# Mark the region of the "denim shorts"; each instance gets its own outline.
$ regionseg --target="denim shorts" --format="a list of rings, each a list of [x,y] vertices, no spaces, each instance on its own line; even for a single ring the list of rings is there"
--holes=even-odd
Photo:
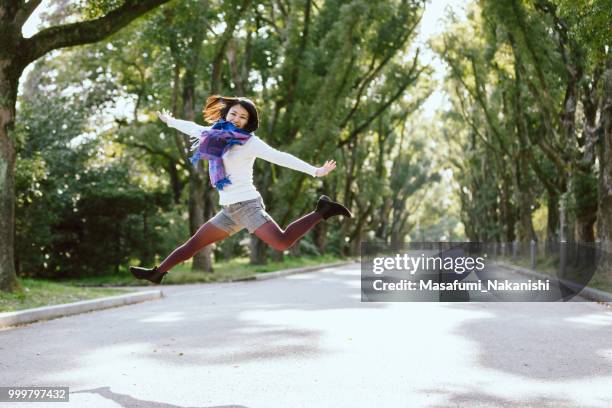
[[[258,198],[222,206],[222,210],[217,213],[210,221],[211,223],[232,235],[240,231],[246,227],[251,235],[256,229],[267,222],[273,219],[265,210],[265,205],[262,198]]]

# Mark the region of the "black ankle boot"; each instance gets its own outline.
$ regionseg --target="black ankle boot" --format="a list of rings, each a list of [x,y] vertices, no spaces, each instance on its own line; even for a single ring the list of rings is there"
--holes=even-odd
[[[323,218],[327,220],[330,217],[337,215],[342,215],[351,218],[352,216],[351,212],[347,208],[341,204],[337,202],[332,201],[329,197],[325,195],[321,195],[317,203],[315,211],[323,216]]]
[[[139,279],[145,279],[157,284],[161,283],[163,278],[167,272],[159,272],[157,265],[153,268],[146,268],[130,266],[129,269],[133,276]]]

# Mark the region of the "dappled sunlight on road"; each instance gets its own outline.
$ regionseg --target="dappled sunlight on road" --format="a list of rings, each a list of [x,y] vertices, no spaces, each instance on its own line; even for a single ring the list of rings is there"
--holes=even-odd
[[[164,312],[166,313],[161,313],[155,316],[139,320],[144,323],[170,322],[174,322],[186,319],[183,312]]]
[[[588,325],[601,326],[612,326],[612,313],[593,314],[581,316],[566,318],[568,319],[564,319],[569,322]]]

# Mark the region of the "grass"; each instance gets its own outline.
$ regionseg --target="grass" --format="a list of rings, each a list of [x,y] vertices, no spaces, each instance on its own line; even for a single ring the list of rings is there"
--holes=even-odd
[[[607,266],[600,266],[594,274],[592,278],[588,283],[589,287],[612,293],[612,265],[608,264]],[[545,257],[541,256],[536,258],[536,271],[550,276],[558,276],[559,261],[558,256],[549,256]],[[500,260],[526,268],[531,269],[531,261],[530,257],[523,257],[519,256],[514,260],[510,257],[500,257]]]
[[[251,277],[258,273],[263,273],[305,266],[329,263],[342,261],[347,259],[329,255],[318,256],[285,257],[283,262],[269,262],[265,265],[250,265],[248,257],[236,258],[229,261],[213,263],[213,272],[209,273],[191,270],[192,262],[187,261],[174,267],[164,278],[164,284],[208,283],[213,282],[226,282]],[[133,286],[154,285],[145,280],[137,280],[131,275],[127,267],[118,274],[67,280],[62,281],[67,284],[79,286]]]
[[[336,262],[342,261],[346,259],[330,255],[324,255],[313,257],[285,257],[284,262],[269,262],[265,265],[249,265],[249,258],[240,258],[216,264],[212,273],[207,273],[191,270],[191,263],[178,266],[174,268],[164,279],[164,283],[171,284],[178,284],[208,282],[224,282],[251,277],[259,273],[263,273],[306,266]]]
[[[65,303],[69,303],[84,300],[115,295],[129,293],[128,289],[108,288],[96,288],[76,287],[59,283],[44,280],[24,278],[18,278],[21,287],[21,291],[10,293],[0,292],[0,312],[7,312]]]
[[[67,279],[58,281],[18,278],[23,291],[14,293],[6,293],[0,292],[0,312],[4,312],[72,302],[119,294],[130,293],[129,286],[138,286],[155,285],[144,280],[136,280],[125,267],[121,269],[119,274],[113,274],[75,279]],[[208,273],[191,270],[191,261],[175,266],[164,279],[164,284],[173,284],[226,282],[251,277],[257,274],[299,267],[343,261],[348,259],[329,255],[309,257],[292,257],[286,256],[284,262],[270,262],[265,265],[249,265],[249,258],[238,258],[225,262],[214,263],[214,272]]]

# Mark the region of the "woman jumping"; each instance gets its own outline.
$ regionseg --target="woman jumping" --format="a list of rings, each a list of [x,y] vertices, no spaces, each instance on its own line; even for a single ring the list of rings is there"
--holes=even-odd
[[[272,163],[305,173],[314,177],[323,177],[336,167],[335,161],[329,160],[321,167],[317,168],[288,153],[274,149],[253,133],[259,127],[258,111],[250,99],[239,97],[224,97],[216,95],[208,98],[203,113],[205,120],[214,125],[205,127],[192,122],[173,118],[166,112],[157,113],[159,118],[168,125],[190,136],[196,153],[189,159],[195,166],[201,158],[209,160],[209,172],[211,183],[219,193],[219,203],[222,208],[215,216],[201,226],[191,238],[175,250],[158,266],[147,268],[130,266],[130,271],[136,278],[148,280],[159,284],[172,267],[191,258],[206,246],[226,238],[245,228],[273,248],[280,251],[288,249],[318,223],[336,215],[353,216],[346,207],[324,195],[319,197],[315,210],[294,221],[283,231],[267,212],[261,196],[253,184],[253,165],[256,158],[261,158]]]

